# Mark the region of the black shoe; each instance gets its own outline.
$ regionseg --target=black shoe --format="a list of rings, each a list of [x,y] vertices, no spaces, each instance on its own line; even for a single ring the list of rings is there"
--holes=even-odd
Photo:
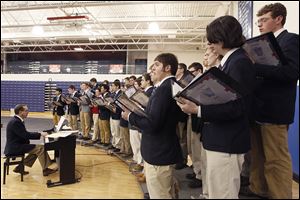
[[[18,166],[14,168],[13,172],[18,173],[25,175],[29,174],[29,172],[24,170],[24,168],[22,171],[19,165]]]
[[[82,139],[86,141],[91,139],[88,137],[83,137]]]
[[[110,145],[109,143],[102,143],[104,147],[105,146],[106,147]]]
[[[57,170],[56,168],[56,170],[48,168],[47,168],[43,170],[43,176],[47,176],[51,174],[56,172]]]
[[[121,149],[116,148],[112,151],[116,153],[121,151],[119,150]]]
[[[96,143],[102,145],[103,143],[99,140],[98,139]]]
[[[178,170],[188,167],[189,166],[183,163],[178,163],[175,165],[175,169]]]
[[[196,178],[196,174],[194,172],[190,174],[186,174],[186,178],[189,179],[195,179]]]
[[[267,197],[261,196],[257,194],[256,194],[250,190],[251,189],[247,186],[248,187],[242,187],[240,188],[239,195],[249,197],[256,197],[265,199],[269,199]]]
[[[189,188],[198,188],[202,186],[202,181],[198,179],[194,178],[196,179],[194,179],[188,184]]]
[[[150,199],[149,193],[144,193],[144,199]]]
[[[240,176],[240,185],[241,187],[245,187],[249,185],[250,185],[249,178],[249,177],[244,176]]]

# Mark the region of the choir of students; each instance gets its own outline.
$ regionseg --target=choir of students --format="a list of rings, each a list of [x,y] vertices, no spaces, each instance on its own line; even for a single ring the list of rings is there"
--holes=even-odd
[[[261,149],[252,149],[250,143],[250,134],[253,142],[258,143],[257,134],[253,135],[254,128],[260,128],[260,132],[267,131],[263,127],[268,128],[272,123],[279,127],[277,118],[272,119],[268,114],[276,111],[276,106],[271,110],[265,110],[265,113],[253,113],[253,109],[258,109],[256,103],[256,75],[261,77],[259,84],[267,86],[268,81],[275,85],[282,82],[281,87],[291,88],[294,95],[294,86],[299,77],[299,59],[299,51],[298,47],[299,43],[298,36],[290,35],[290,40],[295,42],[289,47],[298,46],[292,49],[280,43],[284,47],[283,52],[289,60],[290,65],[268,66],[261,66],[252,63],[245,52],[241,47],[245,41],[240,23],[233,16],[223,16],[216,19],[206,27],[208,43],[204,58],[204,68],[200,63],[194,62],[188,67],[183,63],[178,63],[177,57],[170,53],[162,53],[155,58],[149,72],[140,77],[131,76],[124,79],[124,83],[116,79],[110,84],[104,80],[99,86],[95,78],[81,84],[81,94],[89,97],[108,98],[116,99],[128,88],[133,86],[138,90],[143,90],[149,97],[149,102],[145,110],[147,117],[142,117],[117,107],[110,109],[106,106],[98,106],[85,103],[67,102],[70,126],[74,130],[78,128],[77,116],[80,116],[82,140],[91,140],[90,143],[97,143],[125,157],[135,165],[131,170],[140,173],[138,178],[145,177],[150,198],[174,198],[173,181],[173,171],[187,167],[188,154],[192,160],[193,174],[187,174],[186,178],[191,180],[189,187],[193,188],[202,187],[202,193],[201,198],[238,198],[240,187],[240,175],[245,154],[251,149],[251,158],[256,166],[257,151],[264,151]],[[226,74],[237,81],[247,92],[243,97],[227,103],[215,105],[198,105],[186,99],[176,102],[172,96],[171,89],[172,80],[179,80],[188,69],[195,76],[199,76],[212,67],[218,67]],[[259,168],[250,170],[250,186],[247,191],[247,195],[254,193],[271,198],[291,198],[291,181],[292,176],[290,168],[281,174],[280,160],[275,160],[267,166],[268,160],[263,160]],[[268,26],[264,27],[274,32],[282,30],[286,15],[285,7],[279,3],[266,5],[260,12],[259,16],[267,16],[259,21],[259,27],[266,23],[273,23],[273,29]],[[287,178],[284,193],[279,186],[283,173]],[[72,97],[79,97],[75,87],[70,85],[68,91]],[[293,120],[283,121],[284,126],[281,134],[286,135],[288,125]],[[271,179],[273,171],[279,174],[276,180]],[[284,149],[284,154],[282,159],[289,156],[288,150]],[[60,113],[56,108],[54,115],[56,120]],[[57,96],[55,100],[59,100],[61,91],[57,90]],[[93,126],[93,137],[89,138],[91,127]],[[266,92],[259,94],[267,99]],[[289,160],[281,165],[291,165]],[[275,159],[270,157],[261,155],[265,159]],[[265,133],[270,135],[275,129]],[[295,58],[289,56],[292,51]],[[282,31],[277,34],[288,34]],[[291,94],[286,94],[285,99]],[[264,175],[264,170],[269,172]],[[272,166],[274,170],[267,168]],[[293,95],[290,99],[295,100]]]

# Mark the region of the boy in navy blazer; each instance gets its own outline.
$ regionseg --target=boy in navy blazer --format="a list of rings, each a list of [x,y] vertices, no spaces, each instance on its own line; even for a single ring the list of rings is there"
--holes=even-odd
[[[152,81],[157,83],[156,86],[156,90],[152,93],[145,111],[148,117],[141,117],[128,111],[122,112],[122,117],[127,120],[133,125],[142,130],[141,153],[144,160],[145,173],[147,181],[147,186],[151,200],[153,198],[172,198],[171,190],[174,164],[180,162],[182,158],[180,146],[178,138],[176,134],[176,125],[178,121],[178,117],[181,112],[175,101],[172,97],[171,85],[171,81],[176,79],[174,76],[177,70],[178,64],[176,56],[168,53],[158,55],[155,59],[154,65],[151,74]]]

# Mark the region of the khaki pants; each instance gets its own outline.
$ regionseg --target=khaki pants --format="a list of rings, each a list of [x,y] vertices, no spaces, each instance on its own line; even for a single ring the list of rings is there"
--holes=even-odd
[[[252,130],[251,135],[251,155],[250,178],[250,188],[254,193],[271,198],[278,199],[292,199],[292,170],[291,159],[288,148],[288,125],[284,125],[262,124],[264,125],[255,124]]]
[[[112,138],[112,145],[115,147],[120,149],[122,145],[121,143],[123,142],[123,141],[120,136],[120,120],[116,120],[111,118],[110,121],[111,132]]]
[[[186,122],[178,122],[176,128],[176,132],[179,139],[180,144],[182,152],[183,162],[185,164],[187,164],[188,149],[187,148],[187,126]]]
[[[201,160],[201,147],[202,145],[200,141],[200,133],[197,133],[192,131],[191,136],[191,150],[192,154],[191,159],[192,160],[194,173],[196,174],[196,178],[200,180],[202,179],[201,172],[201,162],[206,162]]]
[[[208,193],[210,199],[238,199],[238,196],[240,188],[240,174],[242,166],[244,159],[244,154],[231,154],[225,153],[206,150],[207,160],[207,169],[206,173],[207,177]]]
[[[69,113],[68,117],[69,125],[71,128],[71,130],[78,130],[77,115],[70,115]]]
[[[57,115],[57,113],[54,113],[53,116],[53,121],[54,125],[58,125],[58,123],[60,119],[61,116]]]
[[[147,188],[151,199],[170,199],[174,198],[174,184],[173,175],[174,167],[173,165],[161,166],[152,165],[144,161],[144,165],[146,180]]]
[[[191,140],[192,128],[191,115],[188,116],[187,125],[187,152],[189,156],[190,154],[190,157],[192,157],[191,144]]]
[[[103,120],[99,119],[100,126],[100,130],[101,142],[106,144],[110,143],[110,125],[109,120]]]
[[[95,141],[99,139],[100,141],[100,132],[99,119],[98,121],[99,117],[99,114],[95,114],[94,112],[93,117],[93,124],[94,122],[93,127],[94,130],[92,140]]]
[[[128,127],[121,127],[120,125],[120,135],[123,140],[123,142],[121,144],[121,149],[120,147],[121,152],[127,154],[131,154],[132,152],[130,144],[129,134],[129,130]]]
[[[130,144],[132,149],[133,155],[133,159],[137,164],[141,164],[143,161],[141,154],[141,137],[142,137],[140,132],[137,130],[129,129],[130,137]]]
[[[81,130],[82,128],[83,137],[89,137],[89,134],[91,127],[90,123],[91,119],[90,112],[80,112]]]
[[[205,148],[204,150],[202,142],[200,142],[201,148],[201,160],[200,165],[201,171],[202,187],[202,195],[206,198],[208,199],[209,198],[208,195],[208,189],[207,182],[208,182],[206,173],[207,169],[207,158]]]
[[[27,156],[25,157],[24,161],[24,165],[29,166],[27,167],[32,167],[32,166],[36,160],[38,158],[43,170],[47,168],[51,163],[51,160],[47,152],[45,152],[44,147],[43,145],[36,144],[35,148],[31,150]]]

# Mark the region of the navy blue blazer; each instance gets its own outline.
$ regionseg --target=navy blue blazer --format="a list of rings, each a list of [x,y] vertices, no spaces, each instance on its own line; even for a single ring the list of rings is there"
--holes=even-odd
[[[293,33],[289,33],[285,30],[277,36],[277,40],[288,63],[284,65],[280,64],[277,66],[271,66],[267,65],[255,64],[256,73],[260,81],[258,86],[255,92],[256,97],[261,100],[262,104],[256,108],[256,121],[263,122],[275,124],[289,124],[293,123],[294,119],[297,85],[297,81],[299,78],[299,35]]]
[[[79,113],[79,107],[77,103],[78,102],[72,102],[67,106],[69,106],[68,109],[69,107],[68,112],[72,115],[78,115]],[[76,90],[76,94],[75,92],[74,97],[75,97],[79,98],[80,96],[78,92]]]
[[[18,155],[30,152],[35,146],[35,144],[30,144],[30,139],[40,139],[41,134],[40,133],[32,132],[28,132],[26,129],[24,124],[18,117],[14,116],[9,122],[6,129],[6,143],[4,153],[6,155]]]
[[[99,106],[99,118],[102,120],[110,120],[111,111],[107,108],[104,106]],[[105,97],[109,97],[110,95],[108,92],[105,96]]]
[[[56,112],[58,116],[63,116],[65,114],[64,109],[65,104],[62,100],[61,94],[58,100],[58,102],[62,104],[62,106],[57,106],[53,108],[53,116]],[[57,97],[56,95],[53,99],[53,101],[57,101]]]
[[[152,165],[169,165],[178,163],[182,161],[181,146],[180,148],[179,140],[176,133],[176,125],[178,121],[177,117],[181,111],[176,102],[172,97],[171,86],[171,80],[176,78],[169,78],[163,82],[160,86],[156,88],[155,92],[150,96],[149,102],[145,111],[149,118],[139,116],[132,112],[129,117],[129,123],[141,129],[142,134],[141,145],[141,153],[144,160],[148,163]]]
[[[202,133],[202,140],[204,148],[208,150],[227,153],[232,153],[236,154],[245,153],[250,149],[250,120],[249,118],[251,109],[253,93],[255,81],[255,71],[252,62],[247,56],[243,49],[238,49],[229,56],[223,67],[225,73],[237,81],[244,90],[247,91],[247,95],[239,99],[224,104],[212,105],[201,105],[201,117],[204,122]]]
[[[120,120],[122,111],[119,107],[116,107],[116,111],[115,113],[111,111],[111,115],[112,119],[116,120]],[[121,95],[122,91],[120,90],[119,89],[118,93],[112,93],[111,97],[115,100]]]
[[[148,88],[147,92],[146,90],[145,92],[148,97],[150,97],[154,89],[154,86],[150,86],[152,87]]]

